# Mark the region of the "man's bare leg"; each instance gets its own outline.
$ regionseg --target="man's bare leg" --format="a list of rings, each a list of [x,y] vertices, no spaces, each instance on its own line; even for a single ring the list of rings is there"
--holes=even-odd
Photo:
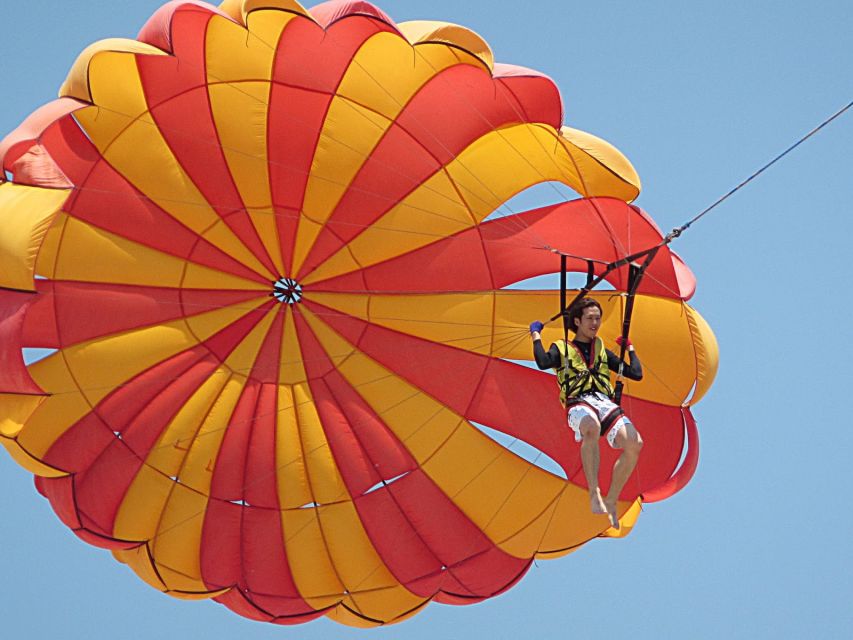
[[[599,444],[600,427],[597,421],[590,418],[584,418],[579,426],[583,438],[581,446],[581,455],[584,473],[589,488],[591,509],[594,514],[604,514],[608,512],[600,491],[598,478],[600,461]]]
[[[636,466],[643,444],[642,439],[632,424],[627,423],[618,433],[614,442],[617,448],[622,449],[622,453],[617,460],[613,469],[610,487],[604,502],[611,525],[616,529],[620,528],[617,513],[617,503],[619,495]]]

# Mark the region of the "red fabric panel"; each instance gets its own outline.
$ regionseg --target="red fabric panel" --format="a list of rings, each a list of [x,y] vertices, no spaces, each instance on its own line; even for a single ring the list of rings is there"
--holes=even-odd
[[[210,591],[234,586],[240,583],[242,574],[241,553],[241,530],[243,506],[211,498],[204,514],[204,521],[200,546],[200,560],[202,579]],[[246,615],[241,611],[237,612]]]
[[[282,354],[281,349],[283,333],[283,326],[285,321],[284,306],[282,304],[267,333],[250,375],[252,379],[264,383],[278,384],[280,364],[283,358],[295,358],[292,354]]]
[[[537,71],[518,66],[496,63],[493,72],[497,85],[506,91],[511,95],[527,122],[540,122],[548,124],[558,131],[563,123],[563,103],[556,83],[549,77]]]
[[[32,304],[26,309],[26,317],[22,329],[21,344],[26,347],[57,348],[59,344],[58,330],[56,325],[55,302],[53,291],[53,283],[45,280],[35,280],[34,282],[38,295],[34,296]]]
[[[261,386],[256,412],[253,419],[247,455],[245,478],[243,493],[246,501],[253,506],[277,510],[280,506],[277,482],[278,469],[276,463],[277,384],[265,384]]]
[[[235,588],[213,599],[236,613],[249,619],[284,625],[299,624],[313,620],[325,614],[326,609],[300,615],[274,617],[269,613],[256,605],[237,589]]]
[[[0,164],[4,170],[12,173],[15,183],[52,188],[66,188],[72,186],[54,161],[49,152],[38,142],[44,131],[56,121],[86,105],[72,98],[60,98],[41,107],[34,112],[20,125],[0,142]],[[0,175],[0,183],[5,181],[5,175]]]
[[[310,13],[323,27],[328,28],[336,22],[345,18],[352,18],[360,15],[372,17],[391,26],[395,24],[387,14],[371,3],[361,0],[332,0],[312,7]]]
[[[315,609],[303,600],[294,582],[285,553],[280,514],[278,510],[246,507],[243,509],[242,538],[242,556],[243,568],[240,586],[242,591],[251,601],[262,609],[276,616],[302,616],[315,614]]]
[[[283,262],[288,270],[291,263],[297,225],[314,154],[329,104],[356,52],[368,38],[385,29],[372,19],[356,18],[339,23],[326,31],[307,19],[296,19],[287,25],[278,44],[273,73],[273,86],[270,98],[268,144],[270,178],[277,219]]]
[[[44,394],[43,390],[32,380],[25,365],[21,349],[26,346],[32,346],[23,341],[23,327],[28,308],[37,298],[37,294],[33,293],[14,291],[0,288],[0,393]]]
[[[422,248],[367,268],[317,283],[305,286],[306,296],[311,290],[324,291],[433,291],[437,292],[456,291],[478,291],[495,289],[489,265],[484,254],[482,241],[477,231],[466,231]]]
[[[579,449],[574,443],[572,435],[566,424],[566,414],[558,399],[558,389],[554,376],[512,363],[497,359],[490,359],[487,370],[465,417],[470,420],[490,427],[526,442],[546,454],[561,466],[569,478],[580,466]]]
[[[52,306],[53,318],[47,318],[58,326],[58,345],[66,347],[95,338],[145,326],[168,322],[184,316],[179,297],[179,291],[175,289],[55,281],[40,283],[40,287],[51,293],[43,298],[45,307],[41,309],[38,316],[28,315],[28,325],[32,326],[50,311],[48,304]]]
[[[699,436],[696,423],[689,408],[684,407],[682,413],[684,418],[687,437],[687,450],[682,463],[677,472],[662,484],[650,489],[645,489],[642,495],[644,502],[656,502],[666,499],[679,492],[692,478],[698,465],[699,453]]]
[[[349,489],[358,494],[368,489],[381,479],[388,480],[417,468],[417,463],[403,444],[351,385],[338,372],[331,372],[324,379],[311,386],[330,403],[335,403],[346,421],[345,428],[352,431],[355,440],[352,444],[369,465],[370,484],[358,487],[348,482]],[[333,451],[339,461],[352,457],[353,451],[337,445],[346,444],[336,440],[333,444]]]
[[[228,501],[241,501],[244,497],[244,487],[246,480],[248,448],[261,385],[251,380],[245,385],[226,429],[225,434],[217,455],[212,477],[210,492],[211,498]]]
[[[546,243],[567,253],[607,261],[623,258],[627,251],[639,251],[656,245],[662,240],[655,228],[647,222],[644,215],[622,201],[610,198],[594,198],[568,202],[489,221],[473,228],[363,270],[314,284],[311,289],[325,291],[361,290],[358,284],[365,282],[370,291],[474,291],[499,289],[528,278],[559,271],[560,258],[545,248]],[[651,264],[639,289],[641,293],[678,298],[680,289],[669,251],[663,247]],[[607,277],[614,287],[624,289],[627,281],[627,268],[621,268]],[[587,273],[586,260],[568,259],[569,271]],[[601,274],[603,266],[597,265],[596,271]]]
[[[465,591],[465,587],[448,572],[442,572],[442,563],[428,547],[388,490],[384,488],[356,498],[354,503],[373,545],[385,564],[397,580],[418,596],[431,597],[443,587],[452,590]],[[393,484],[407,481],[411,474]]]
[[[35,485],[40,494],[48,500],[57,516],[71,530],[77,530],[82,526],[77,515],[74,495],[73,476],[68,476],[56,478],[47,478],[36,476],[34,478]]]

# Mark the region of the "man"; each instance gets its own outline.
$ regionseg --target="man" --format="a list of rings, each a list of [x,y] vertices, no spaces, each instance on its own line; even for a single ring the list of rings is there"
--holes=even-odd
[[[575,435],[576,442],[581,442],[581,455],[585,477],[589,488],[592,513],[607,514],[613,527],[619,529],[616,505],[620,493],[637,462],[643,441],[633,424],[617,405],[612,401],[613,391],[610,381],[610,370],[619,370],[620,358],[604,347],[603,342],[597,335],[602,321],[601,305],[593,299],[583,298],[572,305],[567,312],[569,328],[575,333],[575,338],[568,345],[561,339],[546,352],[543,347],[540,333],[544,325],[537,320],[530,325],[536,363],[541,370],[553,368],[557,374],[561,401],[568,411],[567,420]],[[602,497],[598,479],[600,454],[598,440],[605,435],[609,446],[622,452],[614,466],[609,490],[606,497]],[[629,339],[627,345],[630,363],[623,368],[623,376],[633,380],[642,380],[642,366]],[[621,336],[616,342],[621,346]]]

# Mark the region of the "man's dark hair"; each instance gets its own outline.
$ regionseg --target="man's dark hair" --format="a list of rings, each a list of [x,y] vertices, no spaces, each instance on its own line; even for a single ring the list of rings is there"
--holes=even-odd
[[[580,319],[587,308],[596,307],[603,313],[602,308],[598,301],[591,298],[582,298],[570,306],[567,312],[569,329],[573,332],[577,333],[577,327],[574,320],[580,320]]]

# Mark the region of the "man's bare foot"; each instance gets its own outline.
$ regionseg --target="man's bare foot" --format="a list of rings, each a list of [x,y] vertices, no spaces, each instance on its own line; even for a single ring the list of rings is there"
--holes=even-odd
[[[591,503],[591,509],[592,513],[597,514],[604,514],[608,513],[607,507],[601,495],[600,490],[596,489],[590,493]]]
[[[609,518],[611,526],[616,530],[620,529],[620,525],[617,513],[617,505],[615,501],[611,503],[608,501],[604,503],[606,508],[606,512]]]

